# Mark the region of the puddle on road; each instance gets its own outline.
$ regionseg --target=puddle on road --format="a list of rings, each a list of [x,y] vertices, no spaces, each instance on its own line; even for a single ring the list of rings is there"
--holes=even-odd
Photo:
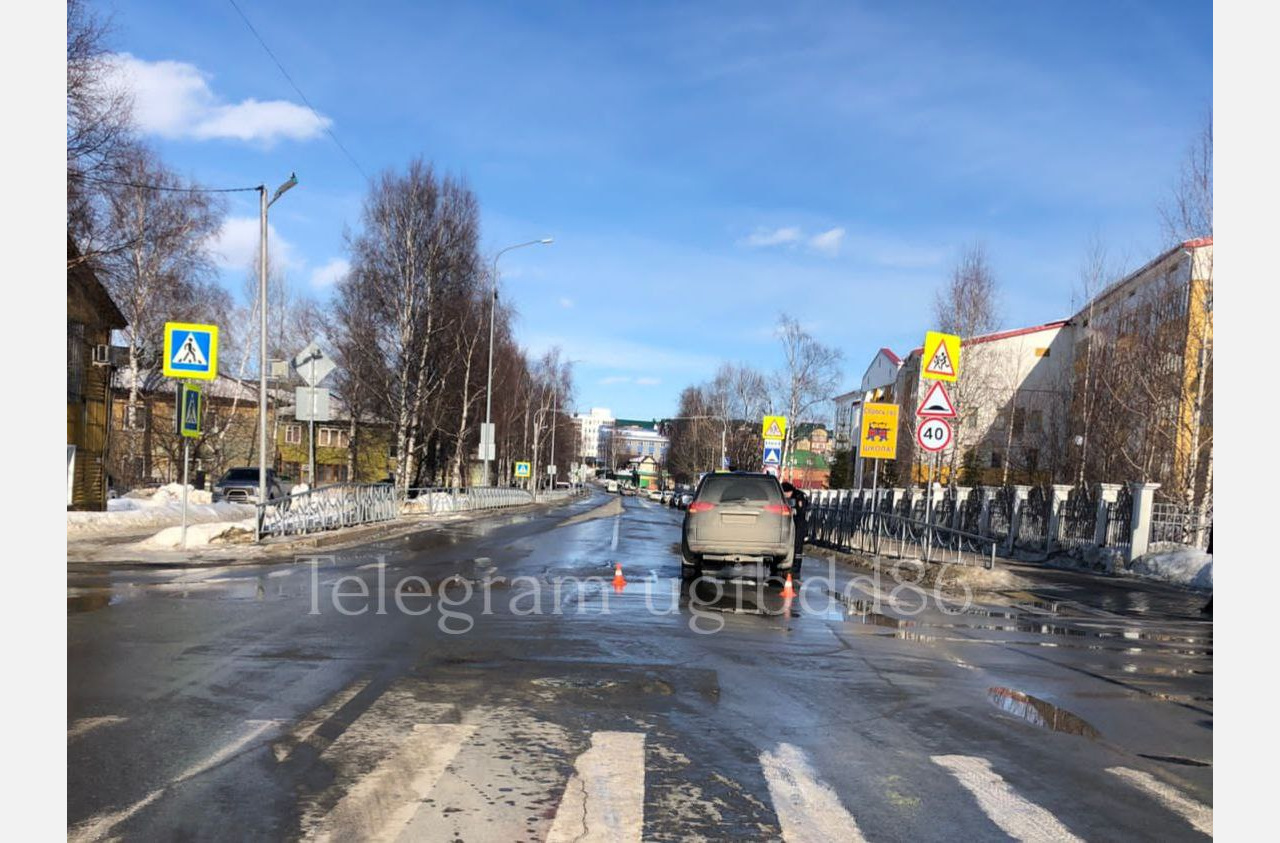
[[[1010,689],[996,686],[988,690],[989,701],[1003,711],[1038,726],[1062,733],[1094,738],[1100,737],[1100,733],[1091,725],[1076,715],[1038,698]]]
[[[109,606],[112,602],[110,592],[103,591],[71,596],[67,597],[68,614],[75,614],[95,611]]]

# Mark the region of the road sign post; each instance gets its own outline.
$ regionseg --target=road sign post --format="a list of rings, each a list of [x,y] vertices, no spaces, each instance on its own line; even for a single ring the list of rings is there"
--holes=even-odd
[[[199,388],[178,381],[175,391],[175,425],[183,443],[183,464],[181,530],[181,548],[186,549],[186,543],[188,516],[188,488],[190,439],[202,436],[202,394]]]

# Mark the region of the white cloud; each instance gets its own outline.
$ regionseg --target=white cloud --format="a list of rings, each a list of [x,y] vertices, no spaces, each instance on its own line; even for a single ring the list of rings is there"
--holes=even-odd
[[[255,265],[260,241],[260,218],[254,217],[228,217],[219,232],[212,239],[210,246],[216,261],[223,269],[242,270]],[[296,256],[294,247],[280,236],[269,222],[268,227],[269,246],[268,257],[274,266],[286,269],[299,269],[303,264]]]
[[[811,237],[808,241],[808,245],[813,250],[828,256],[833,256],[837,255],[846,232],[843,227],[836,227]]]
[[[169,139],[186,138],[201,140],[224,138],[272,143],[282,139],[307,140],[318,136],[333,123],[329,118],[317,117],[305,106],[282,100],[262,101],[250,98],[237,103],[225,103],[209,86],[210,76],[192,64],[174,61],[147,62],[126,52],[112,56],[115,85],[129,90],[133,97],[133,117],[140,129]]]
[[[325,264],[313,270],[310,276],[310,281],[313,287],[320,288],[326,288],[334,285],[345,277],[350,270],[350,263],[341,257],[332,259]]]
[[[660,379],[656,377],[647,376],[645,377],[640,377],[635,379],[635,383],[638,385],[656,385],[661,383]]]
[[[574,301],[570,298],[566,297],[562,297],[559,299],[559,303],[562,308],[568,309],[574,307]]]
[[[774,229],[759,228],[741,242],[748,246],[755,247],[766,247],[795,244],[803,237],[799,227],[783,227]]]

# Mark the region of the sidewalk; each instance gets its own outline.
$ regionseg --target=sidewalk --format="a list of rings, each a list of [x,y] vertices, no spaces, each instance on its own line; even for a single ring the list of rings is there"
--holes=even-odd
[[[69,565],[190,566],[241,564],[270,564],[317,552],[331,553],[374,542],[437,530],[450,525],[491,518],[542,511],[567,504],[593,501],[593,496],[589,496],[503,508],[440,514],[403,514],[395,520],[254,543],[251,536],[238,537],[234,540],[182,549],[165,550],[145,547],[139,544],[157,533],[154,529],[140,533],[68,537],[67,560]]]

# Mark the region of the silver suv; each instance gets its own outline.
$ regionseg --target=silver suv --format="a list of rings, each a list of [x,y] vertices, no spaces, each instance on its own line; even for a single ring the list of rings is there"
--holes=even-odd
[[[683,576],[692,578],[705,574],[728,579],[741,577],[759,580],[800,573],[794,569],[794,526],[792,512],[775,477],[768,473],[724,472],[706,475],[697,488],[683,520],[681,551]]]

